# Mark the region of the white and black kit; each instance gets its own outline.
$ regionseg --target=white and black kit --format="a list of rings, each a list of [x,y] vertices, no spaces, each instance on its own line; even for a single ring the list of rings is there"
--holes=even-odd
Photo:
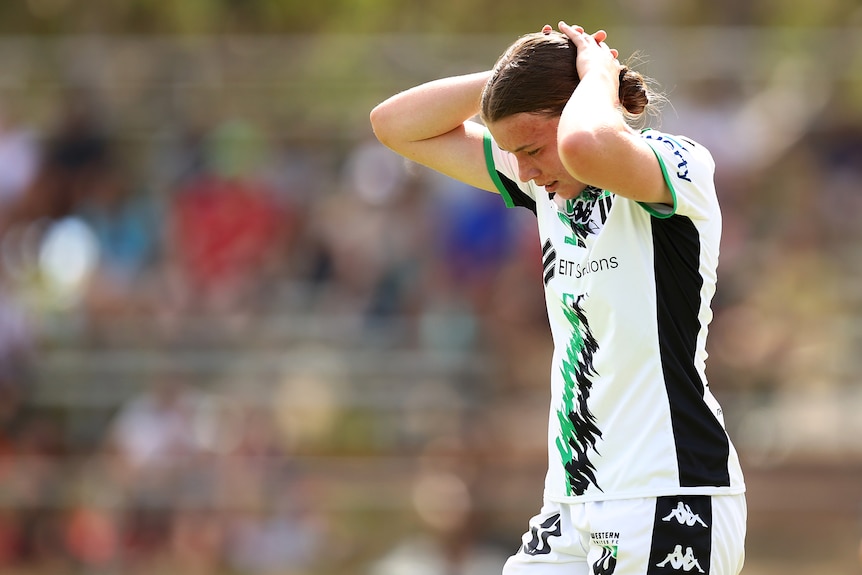
[[[590,186],[572,201],[563,199],[530,182],[519,182],[516,157],[501,150],[486,132],[485,148],[488,171],[508,206],[529,208],[537,216],[547,310],[555,348],[551,369],[551,398],[548,433],[549,462],[544,491],[545,508],[531,522],[520,552],[511,558],[504,573],[630,574],[689,573],[735,574],[741,569],[745,528],[744,481],[736,452],[725,429],[721,408],[710,391],[705,372],[707,331],[712,315],[710,304],[715,291],[722,218],[713,183],[714,163],[707,149],[686,138],[646,129],[641,135],[654,151],[674,199],[674,206],[644,204]]]

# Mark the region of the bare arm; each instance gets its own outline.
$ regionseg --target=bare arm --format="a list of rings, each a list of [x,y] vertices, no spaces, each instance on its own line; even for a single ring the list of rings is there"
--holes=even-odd
[[[603,41],[606,35],[598,32],[594,38],[578,27],[571,27],[560,21],[560,30],[572,40],[577,49],[577,65],[580,82],[563,111],[558,129],[558,146],[561,159],[567,170],[579,180],[641,202],[673,204],[673,198],[664,180],[659,162],[649,145],[626,123],[620,109],[619,94],[619,74],[621,67],[614,54]]]
[[[375,134],[382,143],[404,157],[478,188],[490,191],[497,191],[486,168],[483,146],[484,126],[471,120],[479,111],[481,94],[490,71],[436,80],[414,87],[389,98],[375,107],[371,112],[370,119]]]

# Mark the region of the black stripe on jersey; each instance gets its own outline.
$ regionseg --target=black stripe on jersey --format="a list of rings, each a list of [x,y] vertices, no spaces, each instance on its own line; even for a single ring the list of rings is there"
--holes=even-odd
[[[700,495],[670,496],[657,498],[647,575],[677,575],[681,573],[706,574],[710,573],[712,531],[712,501],[710,496]]]
[[[657,315],[659,343],[663,373],[668,396],[681,487],[700,486],[729,486],[730,482],[728,466],[729,442],[726,432],[703,399],[704,385],[694,363],[698,335],[701,327],[698,315],[701,303],[700,292],[703,282],[699,270],[700,238],[694,223],[685,216],[675,215],[669,218],[651,218],[657,298]]]
[[[549,239],[544,242],[542,253],[543,255],[543,268],[544,272],[543,279],[545,286],[553,278],[555,274],[556,252],[550,240]]]
[[[514,205],[526,208],[536,214],[536,202],[525,193],[518,187],[517,183],[510,179],[499,171],[497,171],[499,178],[509,195]]]

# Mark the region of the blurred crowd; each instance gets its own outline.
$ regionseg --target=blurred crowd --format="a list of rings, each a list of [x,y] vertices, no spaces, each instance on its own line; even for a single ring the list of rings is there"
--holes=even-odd
[[[151,573],[336,573],[466,575],[497,573],[521,529],[497,532],[483,518],[504,496],[497,472],[530,461],[530,481],[543,472],[545,376],[549,346],[534,225],[527,213],[506,210],[499,199],[402,162],[367,135],[346,144],[294,137],[230,114],[205,126],[187,125],[153,141],[143,157],[132,157],[91,93],[70,90],[50,127],[40,130],[0,110],[0,569],[40,572]],[[707,79],[674,96],[662,127],[701,140],[714,152],[725,228],[710,364],[713,388],[728,401],[728,419],[746,456],[771,460],[794,453],[860,457],[857,384],[862,368],[853,348],[862,338],[862,302],[855,288],[862,277],[862,116],[839,99],[793,117],[770,118],[760,103],[726,80]],[[156,353],[168,358],[185,357],[191,349],[213,364],[150,371],[145,361]],[[218,373],[243,357],[287,357],[297,363]],[[79,353],[85,366],[77,374],[49,368],[64,353]],[[117,352],[131,352],[125,372],[95,369]],[[116,402],[74,399],[75,378],[91,378],[82,397],[111,396]],[[827,402],[825,390],[839,390],[846,402]],[[829,431],[837,424],[855,426],[849,434]]]
[[[423,423],[424,405],[463,401],[454,396],[422,397],[417,383],[416,411],[397,424],[405,438],[339,437],[352,432],[331,378],[312,367],[289,368],[290,375],[276,373],[252,393],[254,371],[226,383],[201,372],[169,369],[141,377],[145,359],[120,373],[84,381],[85,397],[98,397],[133,379],[143,381],[115,403],[95,408],[91,400],[53,398],[51,389],[75,386],[76,373],[44,369],[52,350],[71,350],[96,365],[101,351],[156,347],[165,357],[191,348],[236,357],[271,345],[255,326],[272,318],[307,334],[291,344],[301,355],[315,338],[314,321],[331,319],[332,328],[321,330],[336,364],[339,347],[422,354],[426,351],[459,358],[483,353],[490,320],[540,325],[542,308],[533,284],[536,268],[532,238],[525,220],[507,215],[498,198],[411,168],[367,138],[344,153],[302,141],[286,141],[241,118],[226,118],[203,130],[183,132],[153,153],[155,166],[146,179],[135,179],[110,127],[86,92],[71,92],[52,129],[43,134],[6,117],[0,131],[0,252],[0,346],[0,500],[0,567],[67,572],[312,573],[370,556],[357,534],[346,533],[315,506],[330,497],[313,462],[316,455],[387,455],[398,442],[413,447],[459,431],[458,412]],[[427,476],[408,464],[396,466],[401,486],[424,480],[436,499],[419,490],[417,506],[441,531],[461,530],[473,512],[465,477],[443,466]],[[443,537],[459,549],[472,540],[461,532]],[[415,497],[406,492],[384,506],[410,506]],[[379,565],[379,573],[393,573],[392,559]],[[483,383],[465,394],[481,397]],[[349,380],[356,372],[348,366],[340,377]],[[73,334],[64,338],[62,326],[72,324]],[[462,499],[448,510],[453,492]],[[507,311],[506,301],[524,300]]]

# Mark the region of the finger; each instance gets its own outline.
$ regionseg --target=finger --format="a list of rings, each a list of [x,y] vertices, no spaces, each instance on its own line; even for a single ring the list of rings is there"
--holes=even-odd
[[[617,59],[619,57],[619,53],[618,50],[614,49],[610,49],[611,55],[612,55],[614,59]]]
[[[550,34],[553,30],[553,29],[550,25],[546,24],[547,25],[544,25],[541,31],[542,33],[546,35]]]
[[[597,41],[595,42],[600,44],[606,40],[608,36],[607,32],[604,30],[599,30],[593,34],[592,33],[592,37]]]
[[[558,25],[558,29],[573,43],[577,46],[581,46],[583,48],[590,42],[591,36],[585,33],[584,29],[579,26],[571,26],[562,21]]]
[[[566,29],[574,32],[578,34],[584,34],[584,29],[580,26],[574,25],[576,26],[571,26],[561,20],[558,24],[558,30],[565,32]]]

